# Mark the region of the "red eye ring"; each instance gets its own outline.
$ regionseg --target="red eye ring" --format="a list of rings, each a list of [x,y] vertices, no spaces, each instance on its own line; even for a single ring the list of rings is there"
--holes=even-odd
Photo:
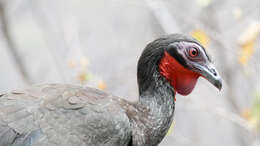
[[[198,56],[199,53],[197,49],[195,48],[190,48],[189,50],[189,54],[191,57],[195,57]]]

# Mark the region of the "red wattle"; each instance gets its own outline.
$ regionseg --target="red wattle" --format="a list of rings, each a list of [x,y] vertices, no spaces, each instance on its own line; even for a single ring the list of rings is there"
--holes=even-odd
[[[165,50],[164,55],[164,56],[161,60],[159,66],[159,70],[161,74],[162,75],[168,80],[175,90],[178,93],[182,95],[187,95],[192,92],[192,91],[194,88],[196,83],[199,76],[199,74],[188,69],[187,69],[183,66],[173,57],[167,52]]]

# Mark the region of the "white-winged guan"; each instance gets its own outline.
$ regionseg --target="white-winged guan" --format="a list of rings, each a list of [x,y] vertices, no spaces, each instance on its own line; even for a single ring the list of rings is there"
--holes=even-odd
[[[212,64],[204,48],[198,41],[191,37],[179,34],[174,34],[161,37],[148,44],[144,50],[138,62],[138,70],[137,74],[139,89],[139,100],[135,102],[130,102],[124,99],[114,96],[93,88],[61,84],[52,84],[36,85],[24,90],[17,90],[4,94],[0,95],[0,146],[100,146],[155,146],[159,144],[165,136],[172,122],[174,113],[176,92],[182,95],[188,95],[193,89],[199,76],[202,76],[220,90],[222,86],[221,78]]]

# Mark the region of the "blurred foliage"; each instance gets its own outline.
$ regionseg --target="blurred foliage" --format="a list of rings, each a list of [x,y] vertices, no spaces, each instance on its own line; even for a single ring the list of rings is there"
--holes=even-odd
[[[255,45],[255,40],[250,40],[245,43],[241,45],[241,50],[239,58],[239,63],[243,65],[247,65],[249,61],[249,60],[253,54],[253,49]]]
[[[242,117],[248,121],[250,125],[251,128],[256,130],[260,132],[260,92],[257,92],[254,96],[254,98],[253,98],[251,106],[248,108],[243,110],[242,113]]]
[[[197,0],[200,7],[206,7],[210,5],[212,1],[210,0]]]
[[[257,94],[256,94],[254,99],[253,104],[251,108],[251,113],[250,111],[251,118],[250,118],[253,124],[255,124],[255,126],[259,132],[260,128],[260,93],[259,93]]]
[[[240,9],[242,8],[236,7],[235,6],[232,10],[233,15],[235,19],[240,19],[242,17],[243,13],[244,12]]]
[[[94,75],[90,72],[88,68],[89,62],[87,57],[83,56],[78,61],[73,59],[70,59],[68,62],[68,66],[72,69],[76,70],[76,74],[77,74],[76,80],[80,82],[80,84],[84,85],[90,83],[88,82],[93,82],[94,86],[98,88],[99,89],[103,90],[107,88],[105,81],[104,81],[95,75]]]
[[[241,45],[241,50],[239,58],[239,63],[243,65],[247,65],[249,61],[253,54],[256,41],[257,38],[260,33],[260,22],[252,22],[241,35],[239,39],[240,47]]]
[[[88,72],[86,71],[82,71],[81,72],[80,71],[78,75],[78,79],[81,83],[82,84],[83,84],[89,80],[90,79],[89,75],[90,76]]]
[[[192,31],[191,34],[191,35],[199,41],[203,46],[207,47],[209,42],[209,38],[207,34],[205,33],[207,32],[203,32],[205,31],[198,29],[196,29]]]
[[[98,88],[102,90],[104,90],[106,87],[106,83],[102,80],[100,80],[97,85]]]

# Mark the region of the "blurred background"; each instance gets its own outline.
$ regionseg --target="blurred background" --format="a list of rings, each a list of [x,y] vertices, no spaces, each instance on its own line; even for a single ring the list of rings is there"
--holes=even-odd
[[[204,79],[200,79],[194,91],[190,95],[185,97],[177,95],[176,110],[173,124],[166,137],[160,145],[165,146],[218,146],[222,145],[231,146],[260,146],[260,46],[260,0],[181,0],[64,0],[0,0],[0,92],[6,92],[18,88],[24,88],[33,84],[50,83],[69,83],[95,87],[132,101],[138,98],[136,75],[136,68],[138,57],[147,43],[164,34],[178,32],[192,35],[200,41],[211,55],[224,81],[223,91],[219,92]]]

